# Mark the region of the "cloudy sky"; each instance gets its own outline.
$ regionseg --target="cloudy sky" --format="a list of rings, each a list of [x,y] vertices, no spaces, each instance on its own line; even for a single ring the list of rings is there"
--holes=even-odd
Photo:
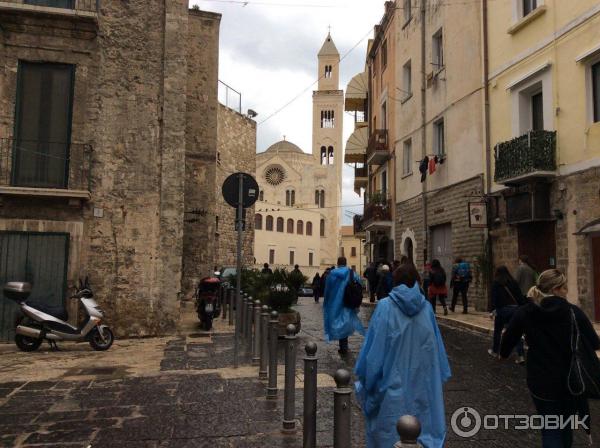
[[[364,69],[367,41],[373,34],[373,27],[380,21],[384,10],[384,0],[255,0],[242,1],[232,0],[191,0],[190,5],[197,4],[201,9],[221,13],[219,79],[242,93],[242,110],[252,109],[258,112],[258,152],[262,152],[285,135],[287,140],[294,142],[306,152],[312,152],[312,91],[316,88],[317,72],[317,54],[327,35],[329,27],[334,41],[341,55],[347,55],[340,65],[341,83],[340,88],[344,89],[351,78]],[[362,199],[353,192],[353,170],[348,165],[344,168],[343,191],[343,204],[348,206],[362,203]],[[344,143],[353,130],[353,118],[347,113],[344,122]],[[361,206],[347,209],[360,212]]]

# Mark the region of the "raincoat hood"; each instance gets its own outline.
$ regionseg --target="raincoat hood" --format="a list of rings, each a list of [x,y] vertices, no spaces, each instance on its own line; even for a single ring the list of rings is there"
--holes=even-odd
[[[396,287],[390,292],[389,297],[400,309],[406,316],[411,317],[417,315],[427,303],[424,297],[421,293],[418,283],[415,282],[415,284],[412,289],[405,285],[401,285]]]

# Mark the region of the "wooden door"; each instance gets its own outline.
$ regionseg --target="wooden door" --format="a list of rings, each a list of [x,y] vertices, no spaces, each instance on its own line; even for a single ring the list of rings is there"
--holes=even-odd
[[[62,233],[11,232],[0,232],[0,286],[10,281],[25,281],[32,284],[32,292],[30,300],[56,306],[64,305],[66,290],[66,281],[68,261],[68,253],[69,235]],[[14,325],[15,317],[18,307],[14,302],[4,297],[0,289],[0,341],[11,341],[14,337]]]
[[[519,252],[516,256],[524,255],[528,256],[536,270],[540,273],[545,270],[556,267],[556,253],[555,222],[534,222],[536,223],[521,224],[518,228],[518,242]]]
[[[600,322],[600,236],[592,237],[592,252],[593,274],[593,288],[595,308],[595,320]]]
[[[432,247],[430,261],[437,258],[446,272],[448,280],[450,278],[453,264],[452,241],[452,228],[450,224],[443,225],[432,227],[431,232],[431,243]]]

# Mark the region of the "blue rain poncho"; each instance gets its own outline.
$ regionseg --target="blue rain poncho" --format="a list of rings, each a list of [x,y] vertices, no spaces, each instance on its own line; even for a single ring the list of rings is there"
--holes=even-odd
[[[396,429],[396,422],[402,415],[412,415],[418,418],[422,426],[422,432],[419,441],[425,448],[443,448],[446,430],[443,394],[443,385],[451,376],[447,355],[432,308],[420,292],[419,284],[412,288],[402,285],[393,289],[389,297],[379,301],[370,322],[368,331],[355,368],[355,373],[358,380],[355,384],[356,394],[366,418],[367,448],[391,448],[399,439]]]
[[[326,341],[339,340],[347,337],[351,335],[356,331],[363,335],[365,334],[364,328],[358,316],[358,309],[351,309],[344,306],[343,301],[345,288],[349,280],[349,273],[354,276],[355,280],[360,281],[360,279],[356,273],[352,274],[350,269],[346,267],[341,267],[331,271],[327,276],[323,307],[324,323],[324,330]]]

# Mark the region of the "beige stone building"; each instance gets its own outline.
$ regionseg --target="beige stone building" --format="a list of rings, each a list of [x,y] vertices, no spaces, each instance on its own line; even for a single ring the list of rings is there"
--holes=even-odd
[[[448,7],[433,0],[397,0],[398,40],[394,56],[396,60],[396,76],[400,83],[396,103],[398,107],[395,119],[396,138],[393,144],[396,163],[396,196],[395,233],[396,255],[407,255],[420,267],[426,261],[438,258],[449,274],[455,257],[461,257],[470,262],[474,272],[474,279],[469,294],[472,303],[481,309],[488,309],[485,288],[479,267],[486,254],[484,229],[469,227],[469,202],[481,202],[483,197],[483,109],[481,4],[475,2],[466,7]]]
[[[490,120],[489,124],[490,198],[494,263],[515,267],[519,254],[529,255],[538,271],[555,266],[567,273],[570,300],[580,305],[590,318],[600,322],[600,6],[597,1],[566,2],[554,0],[538,0],[530,2],[488,2],[489,72]]]
[[[212,271],[219,245],[215,237],[217,209],[216,188],[218,161],[217,117],[218,44],[220,15],[189,9],[187,0],[108,2],[89,0],[47,2],[47,6],[38,6],[26,0],[0,1],[0,253],[0,283],[11,280],[25,280],[34,283],[33,298],[56,305],[68,305],[72,321],[76,321],[76,305],[66,300],[78,278],[88,276],[99,303],[106,312],[108,321],[120,335],[164,334],[176,330],[180,298],[190,294],[196,280]],[[11,339],[13,310],[7,300],[0,300],[0,340]],[[241,118],[240,126],[254,132],[254,125]],[[227,128],[227,117],[218,123]]]
[[[312,153],[306,153],[296,145],[285,140],[276,143],[264,152],[257,155],[256,177],[260,188],[259,201],[256,205],[255,226],[255,243],[254,256],[257,266],[268,263],[277,267],[291,268],[297,263],[306,275],[312,275],[317,271],[336,264],[340,244],[341,182],[343,159],[342,137],[343,133],[343,91],[339,89],[339,69],[340,55],[329,34],[318,54],[318,90],[313,92],[313,144]]]
[[[359,236],[355,235],[353,226],[342,226],[341,231],[341,244],[340,255],[346,257],[348,267],[354,270],[362,276],[366,269],[367,261],[367,255],[364,251],[364,241]]]

